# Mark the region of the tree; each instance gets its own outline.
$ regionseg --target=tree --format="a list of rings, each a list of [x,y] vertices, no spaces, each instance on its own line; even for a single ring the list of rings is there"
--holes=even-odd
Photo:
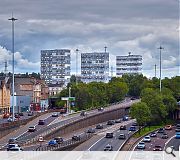
[[[146,123],[150,121],[151,117],[151,113],[150,109],[147,105],[147,104],[143,102],[139,102],[134,104],[133,104],[130,110],[130,115],[134,118],[136,118],[138,125],[141,126],[145,125]],[[139,127],[139,131],[140,133],[140,129]]]

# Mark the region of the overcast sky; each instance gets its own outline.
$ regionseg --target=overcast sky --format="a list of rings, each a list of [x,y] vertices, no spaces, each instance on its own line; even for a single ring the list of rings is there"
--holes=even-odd
[[[179,60],[179,0],[0,0],[0,71],[4,71],[4,61],[8,59],[8,71],[11,71],[11,22],[7,20],[11,17],[13,11],[14,17],[18,19],[15,23],[15,54],[16,64],[15,69],[16,73],[21,72],[40,72],[40,50],[45,49],[71,49],[72,57],[72,64],[71,68],[73,73],[75,70],[75,49],[78,48],[81,52],[104,51],[104,46],[108,47],[107,49],[110,54],[110,66],[113,66],[115,76],[115,59],[116,55],[127,55],[129,51],[133,54],[139,54],[143,56],[143,74],[149,77],[154,76],[154,65],[157,64],[157,69],[159,69],[159,52],[158,48],[160,44],[164,47],[162,54],[162,77],[168,76],[169,77],[179,75]],[[80,71],[80,63],[79,65],[79,73]],[[157,70],[158,74],[159,76],[159,70]]]

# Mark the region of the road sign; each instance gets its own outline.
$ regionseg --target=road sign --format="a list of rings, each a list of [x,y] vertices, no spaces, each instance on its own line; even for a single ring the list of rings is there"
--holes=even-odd
[[[75,101],[75,97],[61,97],[61,100],[66,100],[67,102],[67,100],[71,101]]]
[[[69,97],[69,101],[75,101],[75,97]]]

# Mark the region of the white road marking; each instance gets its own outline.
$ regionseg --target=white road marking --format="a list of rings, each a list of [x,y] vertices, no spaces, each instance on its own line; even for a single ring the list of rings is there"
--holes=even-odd
[[[91,147],[87,150],[90,151],[92,147],[93,147],[104,138],[106,137],[104,136],[97,141],[91,146],[89,146]]]

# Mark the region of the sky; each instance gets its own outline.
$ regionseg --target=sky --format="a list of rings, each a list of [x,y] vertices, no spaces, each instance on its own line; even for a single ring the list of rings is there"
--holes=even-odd
[[[72,74],[75,73],[75,51],[77,48],[82,52],[93,52],[104,51],[104,46],[108,46],[107,50],[110,54],[110,66],[112,66],[115,76],[116,66],[116,55],[128,55],[128,51],[134,54],[139,54],[143,56],[143,68],[142,73],[148,77],[153,77],[154,73],[155,63],[157,66],[157,76],[159,76],[159,50],[157,49],[160,45],[164,48],[162,51],[162,77],[172,77],[180,74],[179,38],[179,33],[180,29],[179,18],[179,0],[93,0],[0,0],[0,71],[4,71],[4,62],[8,60],[8,71],[11,71],[12,57],[11,51],[12,49],[12,37],[11,22],[7,20],[12,17],[12,11],[14,16],[14,17],[18,19],[15,23],[15,73],[36,72],[40,72],[40,51],[44,49],[70,49],[72,57],[71,66]],[[80,74],[80,63],[78,70]],[[80,61],[80,54],[79,56],[79,63]]]

